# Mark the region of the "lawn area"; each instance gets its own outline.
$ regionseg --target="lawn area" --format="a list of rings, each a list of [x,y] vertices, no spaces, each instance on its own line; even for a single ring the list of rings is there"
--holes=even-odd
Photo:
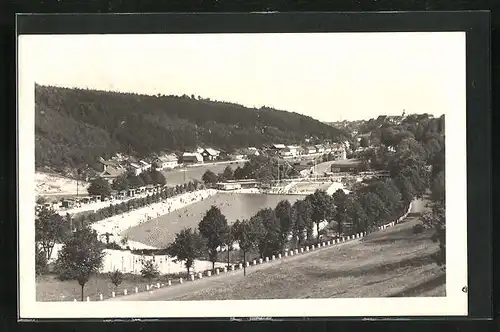
[[[103,298],[109,298],[114,290],[117,296],[122,295],[125,288],[129,294],[135,292],[135,287],[138,287],[139,292],[144,291],[149,282],[139,275],[125,274],[121,285],[117,287],[113,284],[107,274],[100,274],[91,278],[84,288],[84,301],[88,295],[92,301],[99,300],[99,294],[103,294]],[[77,281],[61,281],[54,275],[48,275],[37,277],[36,284],[36,301],[72,301],[76,299],[80,302],[81,296],[81,288]],[[155,284],[158,282],[166,284],[169,278],[168,276],[162,276],[150,283]],[[178,278],[172,278],[172,284],[178,283]]]
[[[431,240],[432,230],[417,234],[413,233],[412,227],[420,222],[416,217],[412,217],[406,222],[381,232],[372,233],[358,242],[338,246],[285,260],[261,269],[250,270],[246,277],[234,276],[229,283],[216,283],[198,290],[173,297],[166,296],[165,300],[221,300],[266,299],[364,297],[437,296],[445,296],[445,273],[435,264],[431,255],[438,250],[438,245]]]

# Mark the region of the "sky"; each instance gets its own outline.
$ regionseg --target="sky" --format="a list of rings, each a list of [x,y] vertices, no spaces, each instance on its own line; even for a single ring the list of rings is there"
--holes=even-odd
[[[457,98],[464,98],[465,72],[465,34],[460,32],[436,33],[331,33],[299,34],[219,34],[103,35],[28,35],[19,37],[19,57],[23,59],[19,70],[29,71],[36,83],[46,85],[141,93],[141,94],[192,95],[254,107],[266,106],[307,115],[322,121],[369,119],[382,115],[400,115],[405,109],[407,113],[427,113],[439,116],[453,110]]]

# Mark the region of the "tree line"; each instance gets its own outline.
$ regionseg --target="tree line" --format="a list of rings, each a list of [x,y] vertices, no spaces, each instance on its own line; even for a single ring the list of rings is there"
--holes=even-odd
[[[216,249],[224,245],[230,250],[233,242],[238,241],[245,262],[247,252],[256,248],[260,259],[282,251],[287,245],[296,247],[319,240],[320,233],[319,228],[321,222],[329,221],[328,228],[334,230],[338,236],[374,230],[382,224],[392,221],[404,213],[410,202],[415,198],[421,198],[430,192],[434,205],[431,213],[424,216],[425,224],[436,229],[435,239],[440,242],[440,257],[444,257],[445,244],[444,239],[445,228],[444,215],[444,116],[435,119],[426,115],[406,118],[402,126],[385,126],[380,133],[383,138],[375,147],[364,152],[361,156],[373,170],[389,170],[390,178],[381,180],[374,179],[358,183],[348,195],[341,189],[330,196],[324,191],[319,190],[292,205],[287,201],[280,202],[275,209],[263,209],[248,220],[236,220],[230,227],[226,218],[216,206],[212,206],[198,226],[198,230],[187,228],[179,233],[167,252],[185,263],[188,273],[195,259],[201,256],[205,248],[214,267],[217,258]],[[205,173],[204,182],[212,183],[219,177]],[[316,239],[312,237],[315,225],[317,234]],[[250,169],[251,161],[244,165]]]
[[[369,164],[372,169],[389,169],[390,177],[386,179],[371,179],[356,184],[347,195],[342,189],[331,195],[319,190],[292,204],[287,200],[279,202],[275,208],[262,209],[249,219],[237,220],[230,224],[218,207],[212,206],[198,225],[197,229],[187,228],[176,234],[175,240],[164,250],[171,256],[184,263],[189,274],[196,259],[207,256],[214,266],[218,259],[218,249],[227,247],[228,258],[234,242],[238,241],[243,262],[247,260],[247,254],[254,250],[262,258],[281,252],[285,249],[316,243],[321,235],[319,231],[320,224],[325,220],[329,223],[324,234],[335,237],[376,229],[379,225],[392,221],[403,213],[412,199],[429,195],[432,202],[431,210],[422,216],[423,226],[435,229],[434,240],[439,242],[440,249],[435,258],[438,264],[445,265],[446,240],[445,235],[445,170],[444,117],[436,118],[418,118],[417,124],[410,122],[405,134],[392,128],[385,130],[384,139],[361,155]],[[83,288],[91,274],[99,270],[99,252],[104,244],[97,240],[97,234],[85,226],[73,232],[67,232],[68,223],[64,218],[42,209],[35,222],[37,247],[36,255],[37,271],[44,267],[41,263],[49,257],[54,243],[65,243],[56,263],[57,270],[61,276],[77,280]],[[317,233],[315,238],[312,234],[315,226]],[[81,253],[89,253],[86,259]]]
[[[235,104],[205,99],[192,96],[171,96],[159,95],[153,96],[82,89],[74,89],[35,85],[35,101],[36,167],[49,167],[61,171],[89,165],[94,168],[99,157],[109,158],[119,152],[138,157],[142,157],[166,151],[182,152],[194,149],[197,145],[206,145],[225,150],[282,142],[291,144],[309,137],[321,140],[327,139],[337,141],[350,136],[347,132],[338,129],[306,116],[265,107],[257,108],[248,108]]]
[[[254,179],[259,182],[268,184],[278,179],[286,179],[298,177],[301,174],[289,162],[281,160],[265,155],[251,156],[248,161],[242,167],[238,166],[235,170],[228,166],[221,173],[217,174],[210,170],[207,170],[202,177],[202,181],[207,185],[212,186],[218,182],[224,182],[230,180],[235,180]]]
[[[111,190],[124,191],[131,189],[135,189],[149,185],[158,185],[162,186],[166,185],[166,178],[162,173],[151,168],[150,170],[142,172],[137,176],[133,172],[129,171],[114,180],[110,186],[109,182],[101,177],[97,177],[91,181],[87,190],[90,195],[99,195],[102,197],[111,197]]]
[[[36,256],[41,259],[45,255],[45,261],[50,259],[55,243],[64,243],[70,233],[75,230],[83,229],[98,221],[150,205],[178,195],[203,189],[204,185],[200,182],[195,180],[184,184],[173,187],[162,188],[161,191],[152,194],[145,197],[133,198],[125,202],[115,204],[111,204],[94,212],[89,211],[72,216],[68,213],[64,217],[58,214],[54,209],[43,206],[38,213],[35,222],[35,241],[41,246]],[[106,238],[106,244],[110,245],[109,234]],[[118,244],[114,244],[114,249],[119,248]],[[44,267],[43,260],[40,266]]]

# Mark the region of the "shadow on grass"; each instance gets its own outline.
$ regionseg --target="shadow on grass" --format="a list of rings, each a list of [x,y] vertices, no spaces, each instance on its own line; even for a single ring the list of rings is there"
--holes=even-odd
[[[359,277],[367,275],[371,275],[384,274],[392,271],[398,269],[412,267],[419,267],[430,264],[435,262],[434,257],[435,253],[431,253],[424,256],[419,257],[415,257],[404,259],[400,261],[394,262],[378,265],[352,269],[347,270],[333,271],[330,270],[326,271],[322,270],[318,271],[310,271],[305,272],[313,277],[329,279],[330,278],[353,277]]]
[[[420,284],[403,290],[392,294],[388,295],[388,297],[414,297],[418,296],[423,293],[434,289],[443,285],[445,285],[446,281],[446,274],[441,274]],[[441,295],[445,297],[445,294]]]

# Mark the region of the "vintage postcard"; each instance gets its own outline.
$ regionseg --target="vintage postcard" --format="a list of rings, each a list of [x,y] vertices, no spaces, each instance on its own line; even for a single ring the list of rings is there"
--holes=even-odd
[[[459,32],[398,33],[329,33],[22,35],[18,37],[19,213],[19,284],[20,318],[206,317],[406,316],[467,315],[466,76],[465,33]]]

